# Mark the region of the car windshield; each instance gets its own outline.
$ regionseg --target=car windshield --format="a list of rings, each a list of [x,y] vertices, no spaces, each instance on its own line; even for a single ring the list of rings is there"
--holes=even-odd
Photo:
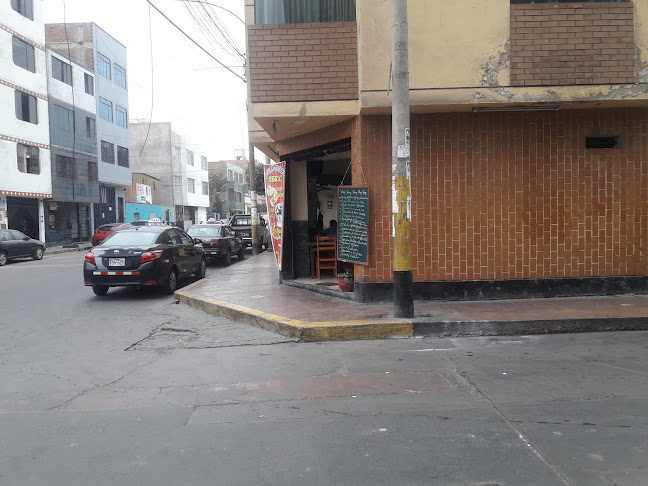
[[[251,217],[244,217],[240,218],[235,218],[233,222],[233,225],[251,225]]]
[[[219,237],[221,234],[221,225],[211,225],[209,226],[197,227],[193,226],[188,229],[188,234],[193,237]]]
[[[113,229],[119,225],[116,224],[111,224],[107,225],[104,225],[97,228],[97,231],[109,231]]]
[[[112,233],[105,241],[104,244],[108,246],[149,246],[154,244],[158,236],[158,232],[134,231],[121,231]]]

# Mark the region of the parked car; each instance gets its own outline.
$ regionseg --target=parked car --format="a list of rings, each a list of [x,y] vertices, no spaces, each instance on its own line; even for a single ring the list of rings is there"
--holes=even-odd
[[[230,226],[238,236],[242,237],[245,247],[252,245],[251,225],[252,217],[250,214],[240,214],[232,216],[230,220]],[[267,222],[263,217],[259,216],[258,220],[259,238],[260,247],[267,249],[270,245],[270,235]]]
[[[121,286],[158,286],[171,295],[176,289],[178,280],[193,275],[202,279],[206,272],[206,257],[200,240],[195,240],[179,228],[171,228],[167,226],[138,226],[113,233],[109,239],[86,253],[83,271],[85,286],[92,286],[95,295],[104,296],[110,287]]]
[[[10,229],[0,230],[0,266],[4,266],[9,259],[30,257],[36,260],[42,260],[46,247],[45,243],[39,240],[30,237],[19,231]]]
[[[97,228],[91,240],[92,245],[95,246],[100,244],[111,234],[115,231],[131,227],[130,223],[110,223],[108,224],[102,225]]]
[[[236,254],[240,260],[245,258],[245,249],[242,238],[236,235],[232,229],[228,226],[219,224],[210,223],[208,224],[196,224],[191,226],[187,231],[190,236],[201,241],[209,262],[219,260],[225,265],[230,265],[232,254]]]

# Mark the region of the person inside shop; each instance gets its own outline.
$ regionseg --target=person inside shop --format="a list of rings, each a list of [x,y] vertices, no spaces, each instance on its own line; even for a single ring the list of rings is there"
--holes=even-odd
[[[329,227],[324,231],[323,235],[326,236],[337,236],[337,221],[333,219],[334,220],[330,220]]]

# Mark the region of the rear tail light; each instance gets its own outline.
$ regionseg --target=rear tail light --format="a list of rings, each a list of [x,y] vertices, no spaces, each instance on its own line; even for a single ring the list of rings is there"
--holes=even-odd
[[[85,261],[86,261],[92,264],[96,265],[96,262],[94,254],[91,252],[87,252],[85,255]]]
[[[219,241],[212,241],[211,244],[212,247],[222,247],[222,243]]]
[[[162,255],[163,251],[161,250],[155,250],[157,251],[144,252],[141,256],[140,260],[140,264],[142,264],[152,260],[159,259]]]

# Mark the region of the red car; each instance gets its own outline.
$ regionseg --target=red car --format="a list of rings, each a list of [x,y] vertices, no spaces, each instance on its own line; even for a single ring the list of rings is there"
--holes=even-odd
[[[110,235],[115,231],[131,227],[130,223],[109,223],[101,226],[97,228],[95,233],[92,238],[91,242],[94,247],[100,244]]]

